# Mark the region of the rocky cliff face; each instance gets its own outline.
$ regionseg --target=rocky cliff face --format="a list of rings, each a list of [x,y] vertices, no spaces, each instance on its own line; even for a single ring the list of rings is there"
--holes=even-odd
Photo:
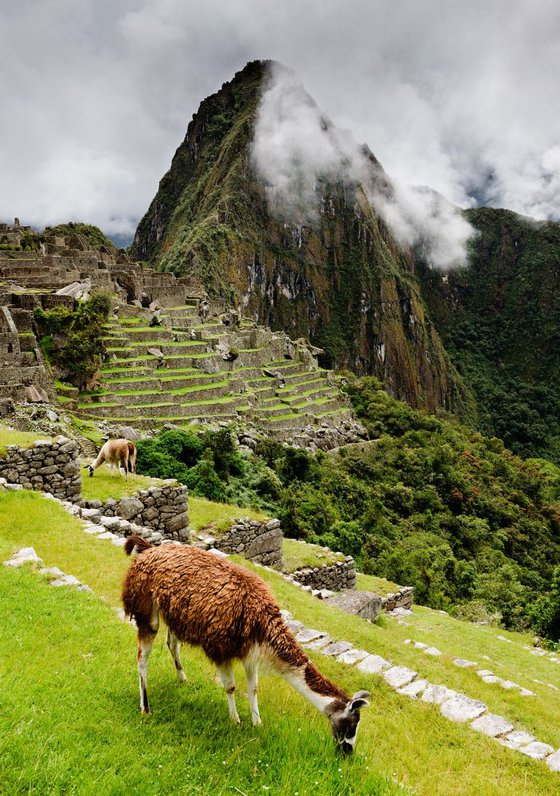
[[[159,268],[204,279],[207,291],[223,296],[260,322],[287,332],[292,337],[304,336],[325,350],[324,364],[381,377],[392,394],[416,406],[465,411],[469,398],[427,314],[414,273],[412,252],[400,248],[371,206],[360,182],[326,180],[320,187],[320,211],[316,224],[297,223],[297,219],[281,220],[268,209],[266,186],[252,168],[250,150],[258,104],[267,76],[267,63],[253,62],[200,105],[146,215],[139,225],[130,254],[156,264]],[[371,153],[368,177],[384,190],[384,173]]]

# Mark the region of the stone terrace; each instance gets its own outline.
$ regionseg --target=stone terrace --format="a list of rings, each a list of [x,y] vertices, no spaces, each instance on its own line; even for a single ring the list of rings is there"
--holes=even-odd
[[[181,425],[194,420],[230,421],[241,417],[255,422],[279,435],[303,429],[308,424],[339,424],[352,419],[350,403],[334,384],[330,373],[319,368],[310,348],[303,342],[294,343],[286,335],[248,324],[231,328],[228,315],[204,321],[195,303],[163,309],[159,315],[160,325],[150,326],[151,312],[131,305],[121,305],[109,326],[105,340],[108,356],[102,370],[102,389],[82,395],[76,411],[82,417],[145,428],[166,423]]]

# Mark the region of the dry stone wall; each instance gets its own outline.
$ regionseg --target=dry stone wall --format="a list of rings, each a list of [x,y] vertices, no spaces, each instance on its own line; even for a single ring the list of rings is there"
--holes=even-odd
[[[83,508],[101,512],[104,517],[118,517],[131,523],[149,528],[161,534],[163,538],[179,541],[188,541],[190,534],[188,527],[188,490],[186,486],[172,480],[122,498],[118,500],[110,499],[104,503],[98,500],[82,502]]]
[[[18,484],[27,489],[48,492],[57,498],[74,502],[81,499],[81,480],[79,466],[80,449],[76,441],[61,436],[53,440],[37,440],[31,448],[23,448],[13,445],[8,447],[7,452],[0,460],[0,476],[13,484]]]
[[[311,567],[306,567],[291,573],[293,579],[305,586],[309,586],[314,590],[321,590],[325,589],[336,592],[346,589],[356,589],[356,575],[355,562],[351,556],[347,556],[344,561],[339,561],[334,564],[329,566]]]
[[[385,612],[389,612],[398,608],[402,608],[408,610],[412,610],[413,600],[413,587],[402,587],[397,593],[391,593],[382,598],[381,609]]]
[[[248,518],[239,518],[225,533],[212,535],[204,533],[199,533],[195,541],[196,545],[205,549],[215,548],[229,554],[236,553],[254,562],[277,569],[281,569],[282,563],[282,544],[283,536],[280,521],[275,518],[265,522]]]

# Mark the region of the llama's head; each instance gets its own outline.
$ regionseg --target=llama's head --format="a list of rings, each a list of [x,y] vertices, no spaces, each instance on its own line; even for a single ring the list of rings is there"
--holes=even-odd
[[[90,477],[93,477],[94,471],[94,467],[90,464],[88,465],[84,465],[84,469],[87,469]]]
[[[346,704],[336,708],[329,716],[332,734],[339,749],[345,754],[351,754],[355,746],[360,718],[360,710],[370,704],[366,699],[371,694],[366,691],[358,691],[353,696]]]

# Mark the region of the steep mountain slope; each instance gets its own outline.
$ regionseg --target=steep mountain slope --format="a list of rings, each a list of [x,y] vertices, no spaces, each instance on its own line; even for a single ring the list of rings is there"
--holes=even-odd
[[[558,389],[560,385],[560,224],[555,222],[536,222],[505,210],[481,208],[467,211],[468,218],[479,233],[473,241],[469,267],[443,275],[434,271],[419,269],[422,292],[445,346],[469,386],[473,389],[478,403],[480,424],[484,433],[501,437],[516,453],[526,456],[544,456],[560,462],[560,402]]]
[[[260,322],[287,331],[292,337],[305,336],[325,350],[324,364],[380,376],[392,394],[414,405],[434,409],[442,407],[467,415],[470,411],[469,398],[426,313],[414,274],[413,254],[399,247],[382,220],[374,212],[359,181],[320,182],[321,211],[315,225],[278,220],[268,209],[265,183],[257,177],[251,165],[251,145],[259,100],[267,77],[267,62],[252,62],[216,93],[201,103],[145,217],[140,222],[130,254],[156,264],[161,269],[203,277],[207,290],[226,297]],[[372,154],[363,152],[368,178],[381,191],[387,190],[387,178]]]

